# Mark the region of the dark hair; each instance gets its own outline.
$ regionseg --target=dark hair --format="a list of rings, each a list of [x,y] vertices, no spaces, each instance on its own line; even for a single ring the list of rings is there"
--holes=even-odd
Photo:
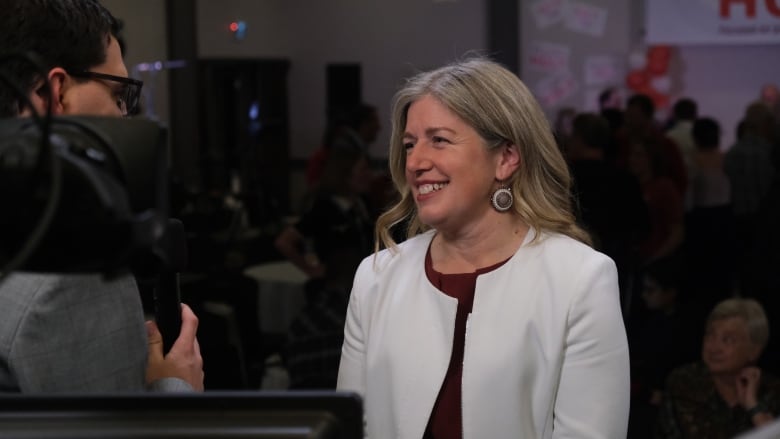
[[[592,149],[599,149],[606,152],[606,150],[610,144],[611,140],[611,130],[608,121],[604,118],[598,115],[591,113],[580,113],[574,119],[572,123],[572,136],[581,140],[583,144]]]
[[[333,147],[328,150],[324,163],[318,190],[325,193],[338,194],[344,194],[349,192],[350,181],[354,167],[362,159],[367,159],[366,153],[359,149],[340,147]]]
[[[377,111],[376,107],[365,103],[360,103],[349,106],[339,106],[331,109],[327,115],[329,127],[334,127],[349,126],[350,128],[357,129],[364,123],[374,117]]]
[[[2,0],[0,19],[0,56],[7,56],[16,53],[35,53],[46,71],[56,67],[62,67],[69,70],[87,70],[106,61],[106,51],[111,35],[120,40],[120,22],[96,0]],[[5,76],[24,90],[30,91],[42,73],[32,63],[20,58],[8,58],[3,60],[0,69]],[[6,83],[2,82],[0,86],[0,117],[15,117],[21,110],[18,97]]]
[[[738,122],[738,123],[736,127],[736,140],[738,141],[742,140],[745,134],[746,130],[746,122],[744,118]]]
[[[720,144],[720,135],[721,133],[720,126],[717,121],[711,118],[706,117],[704,118],[700,118],[695,121],[692,130],[692,135],[697,147],[701,149],[709,150],[718,148]]]
[[[363,124],[369,121],[376,116],[377,109],[373,106],[369,104],[362,103],[353,108],[350,112],[350,118],[349,123],[352,128],[357,129]]]
[[[696,102],[689,98],[681,98],[674,104],[673,111],[674,117],[679,120],[693,120],[697,118],[698,112],[698,108]]]
[[[614,93],[618,92],[617,91],[615,87],[608,87],[601,92],[598,97],[599,108],[603,109],[605,104],[607,103]]]
[[[627,102],[627,107],[635,106],[641,110],[644,115],[648,118],[653,118],[655,113],[655,105],[650,97],[644,94],[638,93],[640,94],[635,94],[630,97]]]

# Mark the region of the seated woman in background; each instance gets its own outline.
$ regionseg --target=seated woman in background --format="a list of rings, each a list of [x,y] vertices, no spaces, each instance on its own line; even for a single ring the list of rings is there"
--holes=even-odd
[[[761,371],[754,365],[766,345],[769,335],[769,327],[765,312],[759,303],[752,299],[732,298],[719,303],[708,316],[702,346],[702,362],[683,366],[673,371],[668,379],[662,407],[659,413],[656,436],[660,438],[729,438],[771,421],[780,408],[780,380]]]
[[[353,249],[362,256],[368,256],[373,249],[373,223],[362,197],[370,188],[372,175],[367,156],[364,152],[356,149],[331,148],[325,161],[321,178],[313,193],[312,200],[298,222],[283,229],[275,241],[275,245],[282,255],[303,271],[313,280],[324,278],[330,261],[328,257],[331,248],[336,247]]]

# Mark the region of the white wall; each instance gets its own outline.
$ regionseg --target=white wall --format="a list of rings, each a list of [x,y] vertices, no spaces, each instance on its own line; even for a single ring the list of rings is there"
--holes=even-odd
[[[325,126],[326,64],[342,62],[360,63],[362,67],[363,100],[378,107],[383,128],[371,152],[375,157],[386,157],[389,134],[389,108],[393,94],[404,78],[417,70],[435,67],[461,56],[469,50],[485,51],[487,43],[486,1],[397,0],[391,1],[367,0],[265,0],[257,1],[235,0],[198,0],[199,57],[203,58],[260,57],[282,57],[290,60],[289,93],[291,140],[291,157],[306,158],[319,144]],[[235,41],[226,29],[232,20],[244,20],[248,26],[245,41]]]
[[[763,84],[770,83],[780,84],[780,46],[692,46],[680,47],[679,52],[682,68],[683,95],[689,96],[698,102],[700,115],[712,117],[720,122],[723,133],[721,148],[729,148],[734,142],[736,125],[743,116],[747,106],[758,98],[760,88]]]
[[[609,86],[623,87],[627,64],[627,56],[635,42],[632,27],[636,19],[632,14],[632,2],[621,0],[579,0],[570,2],[589,6],[605,14],[605,24],[599,33],[589,33],[574,29],[567,25],[565,17],[549,24],[534,13],[534,8],[541,3],[561,5],[564,12],[567,2],[541,1],[521,1],[520,27],[521,33],[520,55],[522,78],[526,84],[541,101],[544,95],[541,91],[544,83],[554,77],[564,77],[569,75],[573,80],[573,87],[571,93],[549,104],[542,102],[549,119],[553,120],[558,110],[565,107],[572,107],[581,111],[595,111],[598,93]],[[568,50],[568,66],[556,72],[542,70],[534,67],[531,59],[537,52],[533,49],[539,43],[557,48]],[[614,61],[615,73],[613,79],[598,83],[587,83],[585,71],[586,61],[594,57],[606,57]]]

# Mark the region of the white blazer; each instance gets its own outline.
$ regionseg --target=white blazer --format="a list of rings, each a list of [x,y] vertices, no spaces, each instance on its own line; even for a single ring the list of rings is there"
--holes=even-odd
[[[462,381],[462,411],[464,438],[626,438],[629,407],[629,371],[628,348],[620,307],[616,269],[612,260],[578,241],[561,235],[543,234],[539,242],[528,244],[534,235],[532,229],[520,249],[502,267],[478,277],[473,308],[467,322]],[[364,260],[357,271],[350,299],[338,379],[338,389],[358,392],[364,399],[367,435],[373,438],[422,438],[447,369],[452,350],[457,300],[440,292],[427,280],[423,261],[435,231],[430,231],[400,244],[396,253],[385,250]]]

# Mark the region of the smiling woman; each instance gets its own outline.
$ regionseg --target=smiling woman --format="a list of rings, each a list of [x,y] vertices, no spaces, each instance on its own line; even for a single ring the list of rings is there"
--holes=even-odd
[[[570,175],[540,106],[518,77],[500,65],[484,58],[475,58],[416,75],[395,96],[389,167],[401,200],[377,220],[376,234],[386,248],[363,260],[355,276],[348,312],[337,387],[358,392],[365,398],[368,436],[413,438],[556,437],[602,438],[626,436],[629,389],[628,349],[619,304],[615,263],[586,245],[588,237],[574,222],[569,199]],[[409,223],[408,239],[399,245],[393,241],[391,228]]]

